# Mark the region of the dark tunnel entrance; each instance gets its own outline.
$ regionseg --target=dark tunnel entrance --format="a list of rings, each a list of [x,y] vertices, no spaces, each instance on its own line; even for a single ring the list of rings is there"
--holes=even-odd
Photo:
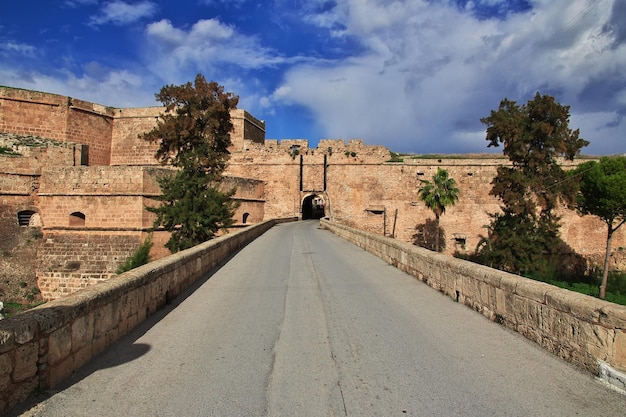
[[[304,198],[302,205],[302,220],[313,219],[319,219],[325,216],[325,204],[323,198],[315,194],[308,196]]]

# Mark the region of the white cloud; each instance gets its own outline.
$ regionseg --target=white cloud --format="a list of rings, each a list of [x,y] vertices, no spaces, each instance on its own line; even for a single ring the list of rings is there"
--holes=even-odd
[[[626,126],[614,109],[605,108],[610,100],[620,102],[619,97],[593,98],[588,91],[592,82],[604,79],[607,74],[614,74],[626,89],[626,45],[615,47],[615,36],[604,28],[611,17],[611,6],[615,0],[600,0],[591,4],[585,0],[535,0],[531,11],[504,14],[490,19],[478,18],[469,11],[459,9],[454,2],[437,3],[424,1],[340,0],[334,9],[324,11],[318,20],[310,15],[308,20],[330,30],[335,22],[345,22],[344,34],[358,40],[367,52],[324,65],[299,64],[288,70],[283,83],[264,103],[301,105],[311,109],[326,134],[332,137],[363,137],[368,143],[385,144],[397,151],[440,152],[445,148],[451,152],[488,151],[484,137],[473,144],[466,140],[485,130],[478,120],[497,107],[504,96],[524,104],[537,91],[555,96],[558,101],[572,107],[572,112],[584,113],[586,107],[601,108],[603,117],[577,117],[576,121],[585,121],[580,134],[593,143],[589,150],[594,151],[594,140],[608,133],[626,135]],[[482,5],[498,6],[502,4],[496,0],[485,0]],[[611,115],[612,128],[605,128],[607,115]],[[619,144],[613,139],[613,146],[626,150],[626,144]]]
[[[36,49],[34,46],[26,44],[13,41],[8,41],[0,43],[0,52],[4,51],[5,52],[11,54],[17,54],[27,56],[34,56]]]
[[[90,20],[90,24],[98,26],[103,24],[126,25],[135,22],[144,18],[155,16],[158,8],[156,4],[150,1],[144,1],[132,4],[117,0],[105,3],[101,9],[99,14],[91,17]]]
[[[85,66],[85,73],[79,77],[66,69],[52,75],[33,71],[26,72],[12,68],[0,66],[0,77],[4,84],[26,89],[61,94],[104,105],[119,107],[153,106],[158,104],[154,98],[154,93],[160,86],[157,81],[151,79],[142,74],[126,70],[103,68],[94,62]]]
[[[188,29],[175,28],[169,20],[163,20],[149,24],[145,31],[150,44],[147,60],[155,73],[163,74],[164,78],[178,80],[182,78],[180,74],[189,71],[192,67],[195,72],[213,73],[221,71],[227,75],[229,65],[245,69],[255,69],[272,66],[286,62],[284,58],[276,54],[271,50],[262,46],[257,38],[243,35],[239,33],[232,27],[224,24],[217,19],[200,19]]]

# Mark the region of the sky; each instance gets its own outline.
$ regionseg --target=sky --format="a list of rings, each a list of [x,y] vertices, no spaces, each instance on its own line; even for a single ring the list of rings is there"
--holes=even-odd
[[[266,123],[266,139],[308,139],[312,148],[321,139],[360,139],[369,145],[382,145],[397,153],[501,153],[503,148],[487,148],[483,119],[505,98],[524,104],[538,93],[551,95],[561,104],[570,106],[570,127],[591,143],[581,151],[589,155],[626,154],[626,0],[168,0],[0,0],[0,85],[54,93],[118,108],[156,106],[155,94],[165,85],[183,85],[201,74],[239,97],[239,106]]]

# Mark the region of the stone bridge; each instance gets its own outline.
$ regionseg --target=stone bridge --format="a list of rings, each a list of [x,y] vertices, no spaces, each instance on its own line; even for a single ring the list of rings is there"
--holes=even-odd
[[[7,411],[19,406],[31,393],[60,386],[120,339],[175,300],[178,296],[276,224],[296,219],[267,221],[159,260],[64,298],[46,304],[0,323],[0,410]],[[626,307],[607,302],[436,253],[386,237],[354,229],[322,219],[320,225],[378,257],[458,302],[455,306],[465,305],[485,317],[521,334],[550,352],[592,375],[600,377],[620,390],[626,390]],[[358,376],[342,370],[339,361],[346,354],[345,361],[357,360],[370,343],[352,344],[334,352],[324,341],[319,348],[304,343],[310,330],[297,324],[323,311],[310,306],[315,300],[297,298],[284,306],[296,316],[286,316],[280,330],[283,340],[290,337],[302,356],[298,362],[281,362],[283,348],[275,348],[272,383],[266,402],[248,414],[287,415],[288,410],[305,410],[320,406],[316,396],[326,397],[328,410],[344,415],[377,415],[361,398],[366,391],[390,407],[396,399],[390,392],[400,392],[414,382],[395,380],[387,389],[377,392],[363,380],[354,382],[359,388],[350,392],[350,380]],[[323,351],[327,346],[338,370],[333,371],[338,382],[317,391],[282,378],[302,372],[300,364]],[[432,399],[443,407],[449,404],[456,410],[424,409],[440,415],[461,415],[465,412],[492,412],[502,415],[511,415],[500,399],[483,400],[473,411],[464,408],[467,404],[451,393],[451,398]],[[599,394],[591,388],[598,395],[612,399],[603,411],[603,415],[620,415],[626,406],[625,397],[607,390],[605,394]],[[306,257],[316,252],[304,239],[298,249],[306,258],[289,258],[293,268],[315,274]],[[379,348],[392,354],[402,344],[400,340],[388,340]],[[289,287],[298,298],[303,290],[312,288],[310,283],[301,282]],[[470,385],[474,384],[471,376],[457,375],[445,383],[458,388],[457,378],[466,379]],[[405,414],[418,411],[416,402],[396,411]],[[269,267],[280,260],[280,255],[265,260]],[[342,289],[355,292],[355,284],[344,283]],[[592,415],[600,409],[584,409],[583,414]],[[436,391],[420,391],[422,396],[434,396]],[[547,406],[537,399],[537,405],[515,405],[522,407]],[[316,373],[303,375],[309,378],[324,378]],[[460,373],[468,372],[468,365],[460,365]],[[363,376],[376,372],[362,368]],[[369,359],[377,362],[382,356],[375,355]],[[571,407],[579,407],[571,397]],[[446,316],[441,311],[433,316]],[[526,408],[530,415],[539,415]],[[426,352],[413,352],[419,356]]]

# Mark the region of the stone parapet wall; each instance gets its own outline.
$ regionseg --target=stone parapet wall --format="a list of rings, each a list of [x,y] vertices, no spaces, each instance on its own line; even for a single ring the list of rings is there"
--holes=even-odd
[[[50,302],[9,319],[0,321],[0,413],[5,412],[27,398],[34,390],[52,388],[169,302],[192,284],[241,248],[279,222],[293,219],[268,221],[210,241],[135,269],[66,297]]]
[[[439,254],[392,239],[322,219],[321,226],[381,258],[390,264],[412,275],[457,301],[464,304],[489,318],[523,335],[563,359],[596,375],[602,375],[622,389],[626,389],[626,350],[626,306],[622,306],[466,261]]]

